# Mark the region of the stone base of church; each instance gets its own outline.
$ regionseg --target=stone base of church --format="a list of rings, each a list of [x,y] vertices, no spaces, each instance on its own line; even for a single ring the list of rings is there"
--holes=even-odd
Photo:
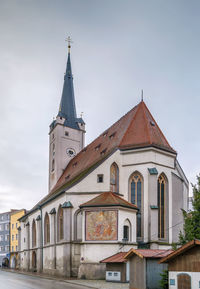
[[[96,263],[83,263],[81,264],[80,264],[78,272],[78,278],[81,279],[88,279],[101,280],[105,279],[106,264]]]

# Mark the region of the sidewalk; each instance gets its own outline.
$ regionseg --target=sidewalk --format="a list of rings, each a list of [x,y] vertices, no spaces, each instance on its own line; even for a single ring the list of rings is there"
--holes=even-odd
[[[68,279],[60,277],[56,277],[43,274],[35,273],[31,272],[27,272],[11,269],[0,269],[0,270],[8,272],[17,274],[21,274],[38,277],[38,278],[42,278],[47,279],[60,281],[73,284],[81,285],[84,287],[82,288],[99,289],[129,289],[129,285],[130,284],[126,283],[106,282],[105,280],[90,280],[72,279]]]
[[[79,280],[70,280],[70,283],[72,283],[80,285],[87,286],[91,287],[95,289],[97,288],[98,289],[129,289],[129,283],[121,283],[111,282],[107,282],[104,280],[83,280],[77,279]]]

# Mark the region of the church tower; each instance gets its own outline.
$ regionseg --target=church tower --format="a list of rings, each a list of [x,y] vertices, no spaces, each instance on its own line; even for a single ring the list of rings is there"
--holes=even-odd
[[[70,53],[70,44],[71,40],[68,36],[68,55],[66,71],[64,78],[64,82],[61,100],[59,109],[58,114],[55,120],[51,123],[50,127],[49,138],[49,193],[55,185],[62,174],[64,170],[70,161],[76,154],[82,150],[85,144],[85,124],[82,118],[77,118],[75,102],[73,83],[73,78],[71,66]]]

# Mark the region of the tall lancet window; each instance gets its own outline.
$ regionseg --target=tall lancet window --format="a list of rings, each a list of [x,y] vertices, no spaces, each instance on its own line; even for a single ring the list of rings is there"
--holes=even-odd
[[[63,209],[60,205],[58,212],[58,239],[59,241],[63,239],[64,238],[63,223]]]
[[[136,205],[137,206],[139,210],[137,214],[137,238],[141,238],[142,236],[142,191],[143,183],[141,175],[139,173],[135,173],[131,176],[130,181],[130,197],[131,203]]]
[[[44,242],[45,244],[50,243],[50,222],[48,213],[46,213],[44,221]]]
[[[117,192],[118,194],[119,190],[119,171],[118,167],[116,163],[113,163],[110,168],[110,190],[113,192]]]
[[[160,175],[158,179],[157,186],[158,207],[158,238],[165,238],[165,212],[166,188],[166,180],[163,175]]]
[[[36,225],[35,220],[33,220],[32,225],[32,247],[35,247],[36,245]]]

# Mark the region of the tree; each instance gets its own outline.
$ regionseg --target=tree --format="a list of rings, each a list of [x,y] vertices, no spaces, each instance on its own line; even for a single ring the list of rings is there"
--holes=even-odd
[[[180,232],[179,235],[179,241],[181,245],[183,245],[189,241],[196,239],[200,239],[200,174],[198,175],[197,176],[197,183],[196,185],[192,185],[193,189],[193,199],[192,203],[193,207],[193,210],[189,212],[187,212],[184,210],[182,210],[183,214],[184,221],[183,232]]]
[[[161,278],[160,283],[160,287],[163,289],[168,289],[168,270],[163,270],[163,273],[160,274]]]

